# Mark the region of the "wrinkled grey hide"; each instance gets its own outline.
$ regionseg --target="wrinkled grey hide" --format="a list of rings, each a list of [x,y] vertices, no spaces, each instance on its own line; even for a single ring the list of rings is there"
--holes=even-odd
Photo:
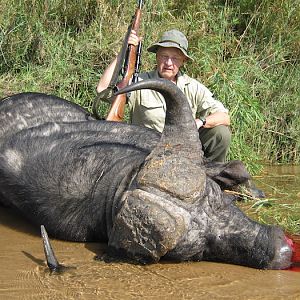
[[[291,251],[280,228],[255,223],[243,214],[222,191],[250,179],[241,161],[234,161],[226,164],[209,163],[204,160],[196,126],[186,98],[176,86],[165,80],[139,82],[125,91],[143,88],[155,89],[165,96],[167,107],[166,125],[161,136],[152,130],[131,125],[95,120],[84,110],[78,106],[59,98],[42,94],[24,93],[7,98],[0,103],[0,197],[2,204],[13,207],[35,224],[45,226],[52,237],[75,241],[108,241],[108,255],[124,257],[143,263],[159,261],[162,257],[174,260],[213,260],[260,268],[285,268],[290,265]]]

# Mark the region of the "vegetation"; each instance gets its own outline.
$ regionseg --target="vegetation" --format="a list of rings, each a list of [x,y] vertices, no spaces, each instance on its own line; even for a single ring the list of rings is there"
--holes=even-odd
[[[259,169],[259,162],[300,163],[299,143],[300,83],[299,57],[300,53],[300,5],[298,0],[210,0],[190,0],[174,1],[151,0],[145,3],[141,33],[144,38],[144,45],[148,47],[165,29],[178,28],[188,35],[190,43],[190,50],[195,61],[186,66],[186,71],[209,87],[215,94],[230,109],[232,120],[233,141],[229,158],[243,160],[254,173]],[[95,88],[98,80],[104,69],[120,48],[122,40],[136,5],[136,1],[104,0],[8,0],[2,0],[0,4],[0,97],[23,91],[36,91],[50,93],[76,102],[90,110],[95,94]],[[144,51],[143,56],[143,70],[153,68],[154,56]],[[103,115],[107,108],[104,104]]]
[[[287,233],[291,234],[300,235],[300,203],[298,198],[293,195],[286,193],[276,197],[267,197],[263,199],[259,199],[250,197],[246,195],[242,195],[242,201],[237,204],[247,215],[261,223],[266,224],[272,224],[277,225],[284,229]]]
[[[190,42],[190,51],[195,61],[185,66],[188,74],[200,80],[214,92],[217,98],[221,99],[231,112],[233,137],[230,158],[243,160],[252,172],[256,173],[260,167],[260,162],[281,163],[300,163],[300,157],[300,69],[299,65],[300,51],[300,2],[296,0],[210,0],[188,0],[174,1],[153,0],[145,2],[141,32],[144,42],[144,49],[159,37],[160,33],[171,28],[176,28],[186,33]],[[0,8],[0,98],[17,92],[34,91],[49,93],[68,99],[90,110],[96,94],[95,88],[98,80],[105,68],[120,49],[121,43],[136,6],[136,1],[104,0],[1,0]],[[244,208],[250,213],[254,213],[260,221],[280,224],[292,232],[299,232],[299,203],[289,204],[289,214],[285,209],[287,205],[268,199],[261,202],[257,201],[246,202]],[[152,69],[154,62],[154,56],[144,50],[142,70]],[[103,104],[103,115],[107,110],[107,105]]]
[[[296,234],[300,235],[300,193],[298,188],[300,180],[299,173],[300,175],[300,166],[289,166],[272,165],[268,166],[265,166],[263,174],[254,178],[257,185],[260,188],[266,193],[266,198],[262,199],[258,199],[243,195],[243,201],[239,202],[238,204],[248,215],[262,223],[269,224],[276,224],[281,226],[287,232],[291,234]]]

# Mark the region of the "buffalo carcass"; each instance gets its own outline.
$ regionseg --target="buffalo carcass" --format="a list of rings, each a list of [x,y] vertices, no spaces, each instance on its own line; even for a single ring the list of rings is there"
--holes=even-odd
[[[183,261],[187,260],[196,261],[204,260],[225,262],[258,268],[281,269],[289,267],[292,251],[282,230],[274,226],[265,226],[253,221],[241,212],[221,189],[218,180],[230,186],[248,179],[248,175],[241,162],[236,161],[225,164],[205,164],[196,126],[188,103],[182,92],[173,84],[164,80],[149,80],[127,87],[123,92],[148,88],[159,91],[165,98],[167,107],[165,128],[161,135],[150,129],[119,123],[95,120],[82,108],[65,100],[43,94],[26,93],[12,96],[0,101],[0,197],[2,204],[15,208],[33,223],[45,226],[52,237],[73,241],[99,241],[108,242],[108,254],[121,257],[142,263],[158,262],[162,258]]]

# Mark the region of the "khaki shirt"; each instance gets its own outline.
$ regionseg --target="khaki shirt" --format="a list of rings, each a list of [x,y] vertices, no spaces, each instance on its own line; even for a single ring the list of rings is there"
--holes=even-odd
[[[131,93],[128,98],[128,103],[130,111],[131,123],[133,124],[145,126],[156,130],[162,132],[165,124],[166,108],[165,100],[161,94],[155,91],[148,89],[144,90],[138,90]],[[196,117],[196,113],[201,117],[206,117],[210,114],[216,112],[224,112],[228,113],[228,111],[221,102],[213,98],[213,94],[202,84],[196,80],[191,78],[185,74],[179,74],[177,81],[177,85],[185,94],[191,107],[194,118]],[[157,70],[149,72],[143,73],[139,75],[139,80],[152,79],[159,78]]]

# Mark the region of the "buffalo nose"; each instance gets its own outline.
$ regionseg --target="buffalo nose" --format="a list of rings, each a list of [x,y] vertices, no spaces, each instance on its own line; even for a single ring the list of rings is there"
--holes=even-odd
[[[274,258],[271,262],[268,267],[268,269],[287,269],[291,266],[292,262],[293,250],[293,241],[286,236],[284,236],[276,250],[276,252]]]

